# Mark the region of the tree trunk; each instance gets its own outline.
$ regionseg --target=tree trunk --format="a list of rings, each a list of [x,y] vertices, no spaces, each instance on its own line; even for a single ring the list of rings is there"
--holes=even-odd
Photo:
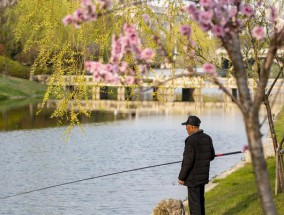
[[[268,173],[266,163],[264,156],[261,138],[260,125],[258,118],[258,113],[256,117],[255,114],[248,113],[245,117],[246,127],[247,134],[250,147],[250,150],[256,182],[258,192],[261,202],[263,213],[266,215],[277,215],[276,207],[273,201],[272,191],[271,191]]]
[[[283,159],[281,154],[278,149],[276,153],[276,171],[275,188],[275,194],[282,193],[284,192],[284,188],[283,171]]]
[[[271,112],[271,109],[268,97],[268,95],[265,95],[264,98],[264,103],[266,107],[268,121],[270,130],[271,136],[273,142],[274,150],[275,155],[276,155],[276,151],[278,146],[277,141],[276,135],[275,132],[273,120]]]
[[[282,193],[284,188],[283,173],[283,160],[281,155],[279,152],[280,150],[278,146],[276,135],[274,127],[274,123],[272,118],[271,109],[268,97],[268,95],[265,95],[264,98],[264,103],[266,107],[268,120],[270,129],[271,136],[273,143],[275,155],[276,163],[276,167],[275,188],[275,194]]]

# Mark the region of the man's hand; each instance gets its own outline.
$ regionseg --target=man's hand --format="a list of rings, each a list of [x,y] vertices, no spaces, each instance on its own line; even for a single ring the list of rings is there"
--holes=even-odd
[[[185,184],[184,183],[184,181],[178,180],[178,183],[181,185]]]

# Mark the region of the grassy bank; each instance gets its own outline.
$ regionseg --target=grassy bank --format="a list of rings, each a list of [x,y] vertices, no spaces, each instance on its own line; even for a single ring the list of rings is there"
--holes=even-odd
[[[206,193],[206,214],[215,215],[225,214],[228,215],[234,214],[243,215],[258,215],[262,213],[260,202],[257,193],[253,171],[251,163],[246,165],[246,166],[236,171],[225,178],[217,181],[219,184],[213,189]],[[267,159],[267,164],[270,177],[271,188],[274,194],[275,176],[275,160],[276,159],[272,158]],[[278,115],[276,124],[275,124],[278,136],[281,135],[281,138],[284,128],[284,109],[282,109],[282,112]],[[284,208],[283,204],[284,200],[284,194],[279,194],[274,196],[275,203],[279,214],[284,214]]]
[[[38,97],[42,97],[44,94],[47,88],[47,86],[38,83],[23,79],[6,76],[0,76],[0,101],[3,101],[16,98],[21,98]]]

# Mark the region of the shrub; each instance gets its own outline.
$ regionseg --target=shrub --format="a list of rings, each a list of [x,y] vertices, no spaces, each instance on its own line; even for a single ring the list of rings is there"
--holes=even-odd
[[[24,66],[19,63],[20,62],[14,61],[4,56],[0,56],[0,72],[10,76],[27,79],[29,78],[29,67]]]
[[[0,93],[0,101],[4,101],[9,99],[9,97]]]

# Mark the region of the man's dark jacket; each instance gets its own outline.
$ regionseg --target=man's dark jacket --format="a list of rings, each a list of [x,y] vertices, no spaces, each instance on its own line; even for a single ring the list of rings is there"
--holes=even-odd
[[[179,180],[184,181],[184,185],[191,187],[196,187],[196,186],[208,183],[209,177],[210,161],[215,158],[215,153],[211,137],[203,132],[203,130],[200,130],[195,133],[191,134],[185,141],[185,145],[182,164],[179,176]]]

